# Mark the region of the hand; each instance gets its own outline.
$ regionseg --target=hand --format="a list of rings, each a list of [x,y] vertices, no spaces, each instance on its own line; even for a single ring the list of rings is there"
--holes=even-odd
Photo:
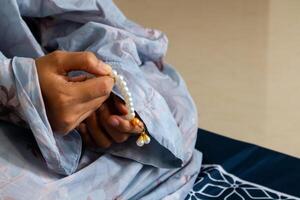
[[[142,132],[142,128],[132,125],[129,121],[124,118],[128,111],[123,101],[113,94],[98,110],[90,115],[85,121],[85,122],[80,124],[78,128],[85,144],[90,147],[97,147],[106,148],[110,147],[112,143],[120,143],[124,142],[131,136]]]
[[[97,58],[93,53],[87,52],[70,52],[56,51],[40,58],[36,59],[36,66],[39,78],[40,86],[45,104],[47,115],[53,131],[63,135],[66,134],[73,129],[102,105],[102,104],[109,96],[113,86],[113,79],[107,75],[111,73],[111,68],[107,65],[99,60]],[[74,70],[80,70],[85,71],[96,76],[95,78],[87,79],[87,77],[83,75],[73,78],[68,78],[67,73]]]

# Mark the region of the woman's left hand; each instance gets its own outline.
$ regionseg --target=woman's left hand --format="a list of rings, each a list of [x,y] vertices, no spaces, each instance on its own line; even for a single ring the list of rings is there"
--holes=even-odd
[[[92,147],[97,147],[106,148],[110,147],[112,143],[122,143],[126,141],[131,135],[135,135],[142,132],[141,127],[133,126],[130,121],[126,120],[124,116],[126,115],[128,111],[123,101],[113,94],[97,111],[93,113],[82,123],[78,127],[81,134],[83,140],[86,145]]]
[[[36,59],[35,62],[39,80],[39,82],[45,105],[47,116],[53,131],[58,134],[65,135],[75,128],[81,122],[98,109],[109,97],[114,84],[113,78],[109,75],[111,72],[111,67],[100,60],[91,52],[76,52],[54,51],[54,52]],[[81,70],[96,76],[93,78],[87,79],[87,75],[83,75],[71,78],[68,75],[68,71]]]

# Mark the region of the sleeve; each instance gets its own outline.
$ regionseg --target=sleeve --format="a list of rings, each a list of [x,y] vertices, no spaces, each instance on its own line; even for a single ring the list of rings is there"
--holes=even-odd
[[[31,129],[47,165],[51,169],[60,174],[69,174],[75,171],[77,167],[81,152],[81,142],[80,135],[75,131],[72,132],[65,137],[58,136],[52,132],[49,122],[48,122],[44,105],[39,85],[38,77],[34,60],[30,58],[15,57],[11,59],[6,58],[0,51],[0,119],[19,125],[27,127]]]
[[[135,142],[136,138],[132,138],[122,144],[115,144],[109,151],[111,154],[122,157],[132,159],[141,163],[163,168],[169,168],[180,167],[188,161],[192,154],[196,137],[197,123],[197,111],[181,77],[171,67],[166,65],[164,73],[157,70],[153,71],[143,70],[151,67],[147,63],[159,62],[164,55],[167,48],[167,39],[165,35],[157,30],[145,29],[127,20],[127,19],[114,26],[111,19],[111,23],[101,23],[97,21],[91,21],[84,24],[79,28],[67,35],[50,40],[48,44],[59,49],[67,51],[92,51],[101,59],[109,64],[121,74],[123,75],[133,96],[133,101],[136,111],[145,124],[152,140],[150,144],[146,145],[141,148],[136,146]],[[113,92],[122,98],[118,90],[114,88]],[[111,9],[108,7],[103,7],[103,9]],[[167,90],[171,88],[172,92]],[[108,17],[106,21],[110,20]]]

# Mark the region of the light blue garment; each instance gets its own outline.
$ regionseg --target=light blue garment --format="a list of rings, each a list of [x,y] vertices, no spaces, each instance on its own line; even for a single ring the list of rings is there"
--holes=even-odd
[[[161,199],[183,199],[191,188],[201,166],[202,157],[200,152],[194,150],[197,130],[197,111],[183,80],[173,68],[162,61],[167,49],[167,39],[164,34],[156,30],[144,28],[128,20],[110,0],[91,0],[87,1],[77,0],[2,0],[0,8],[0,64],[0,118],[30,128],[37,144],[38,148],[26,139],[32,134],[24,129],[2,124],[2,131],[0,135],[0,198],[25,199]],[[134,136],[122,144],[116,144],[102,154],[88,151],[82,153],[81,138],[76,129],[63,138],[53,133],[47,118],[37,76],[34,59],[56,49],[68,51],[91,51],[123,75],[133,96],[135,109],[145,124],[152,139],[151,143],[141,148],[136,146]],[[115,87],[114,93],[119,94]],[[41,157],[36,150],[40,151]]]

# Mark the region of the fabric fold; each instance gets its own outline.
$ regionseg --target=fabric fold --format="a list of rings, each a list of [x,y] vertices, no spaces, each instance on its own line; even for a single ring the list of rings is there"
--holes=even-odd
[[[9,96],[10,100],[2,107],[7,108],[13,108],[10,112],[2,114],[1,118],[5,118],[9,121],[18,125],[25,126],[30,128],[45,160],[48,167],[57,173],[67,175],[73,173],[77,168],[77,167],[81,153],[81,141],[80,136],[76,131],[72,131],[69,135],[63,137],[53,133],[48,121],[42,96],[39,85],[38,77],[34,60],[30,58],[15,57],[12,59],[8,59],[2,56],[1,61],[1,78],[0,85],[8,91],[13,91],[13,94]]]

